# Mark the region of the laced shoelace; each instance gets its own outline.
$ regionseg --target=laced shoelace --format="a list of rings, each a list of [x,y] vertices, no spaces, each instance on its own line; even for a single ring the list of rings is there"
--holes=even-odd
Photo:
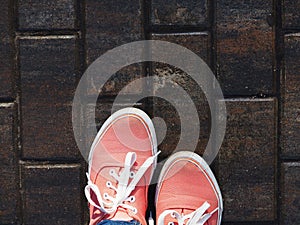
[[[106,187],[115,190],[115,197],[111,196],[107,193],[103,193],[103,197],[98,187],[90,180],[90,174],[86,173],[88,179],[88,183],[85,189],[85,193],[86,197],[90,204],[102,211],[104,213],[110,214],[115,212],[118,207],[129,209],[135,214],[139,211],[136,208],[128,204],[135,202],[135,197],[130,195],[135,188],[137,184],[151,165],[153,164],[156,158],[160,152],[149,158],[145,161],[136,173],[130,170],[136,160],[136,153],[132,152],[128,152],[126,156],[124,164],[124,168],[122,172],[118,175],[116,171],[112,168],[109,172],[109,175],[114,178],[117,182],[117,187],[113,186],[111,182],[109,181],[106,182]],[[93,191],[99,204],[92,200],[91,195],[91,190]],[[130,183],[129,184],[129,179],[132,179]]]
[[[204,204],[193,212],[187,215],[180,215],[177,211],[173,210],[166,210],[159,216],[158,221],[158,225],[164,225],[164,221],[166,216],[170,214],[170,215],[178,221],[178,225],[185,225],[183,224],[190,225],[204,225],[204,223],[219,209],[217,208],[212,211],[212,212],[204,214],[206,211],[210,206],[211,205],[207,202],[204,203]],[[174,225],[174,223],[173,222],[169,222],[168,225]],[[188,221],[185,223],[186,219]]]

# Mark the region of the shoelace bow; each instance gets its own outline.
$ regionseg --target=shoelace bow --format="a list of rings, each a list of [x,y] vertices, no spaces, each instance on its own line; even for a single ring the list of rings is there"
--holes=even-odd
[[[109,214],[114,213],[117,209],[119,207],[130,209],[133,213],[137,214],[137,209],[131,205],[124,203],[127,202],[133,203],[135,200],[135,196],[130,196],[131,192],[135,189],[135,187],[147,170],[154,162],[156,158],[160,152],[149,158],[145,161],[136,173],[130,170],[136,160],[136,153],[132,152],[128,152],[126,156],[124,164],[124,168],[122,172],[118,175],[114,169],[110,169],[109,173],[117,182],[117,187],[114,187],[110,181],[106,181],[106,186],[111,189],[115,190],[115,197],[108,195],[108,193],[103,193],[103,198],[100,191],[96,185],[90,180],[90,174],[86,173],[88,179],[88,183],[85,189],[85,193],[86,197],[90,204],[97,208],[103,212]],[[99,204],[92,200],[91,195],[91,190],[93,191]],[[132,179],[130,183],[129,182],[130,177]]]
[[[187,215],[180,215],[177,211],[173,210],[166,210],[159,216],[158,221],[158,225],[164,225],[164,221],[165,217],[169,214],[171,214],[171,216],[177,219],[178,223],[178,225],[185,225],[183,224],[190,225],[204,225],[204,223],[219,209],[217,208],[209,213],[204,214],[206,211],[210,206],[211,205],[207,202],[204,203],[204,204],[193,212]],[[168,225],[174,225],[174,223],[173,222],[169,222]],[[187,223],[184,222],[188,219]]]

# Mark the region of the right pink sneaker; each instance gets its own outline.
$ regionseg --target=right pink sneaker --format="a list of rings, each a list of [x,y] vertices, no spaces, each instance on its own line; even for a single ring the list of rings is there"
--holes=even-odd
[[[155,201],[156,205],[157,225],[172,225],[176,224],[181,225],[220,225],[221,221],[223,206],[221,192],[214,176],[208,164],[198,155],[192,152],[182,151],[174,154],[167,160],[162,169],[158,182]]]

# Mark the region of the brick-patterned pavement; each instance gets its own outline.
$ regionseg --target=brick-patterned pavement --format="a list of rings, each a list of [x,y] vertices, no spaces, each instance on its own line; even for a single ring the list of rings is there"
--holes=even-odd
[[[223,224],[237,225],[241,224],[270,225],[298,225],[300,219],[300,123],[300,2],[296,0],[253,1],[229,0],[196,1],[170,0],[109,0],[2,0],[0,8],[0,215],[0,225],[14,224],[19,225],[49,224],[74,225],[87,224],[88,219],[86,202],[83,192],[86,164],[77,147],[73,134],[71,117],[72,101],[77,84],[86,68],[97,58],[108,50],[129,42],[147,39],[170,41],[188,48],[200,56],[214,72],[224,93],[228,116],[226,135],[218,156],[212,166],[218,178],[224,198]],[[201,128],[196,152],[202,153],[209,139],[211,115],[205,96],[196,83],[181,70],[165,64],[144,62],[123,68],[109,80],[101,91],[96,109],[96,123],[99,127],[109,115],[115,97],[124,86],[138,78],[154,75],[177,83],[189,94],[198,111]],[[167,135],[160,147],[162,153],[159,159],[163,159],[172,153],[180,137],[180,121],[174,107],[168,102],[158,98],[149,98],[136,105],[155,117],[163,117],[168,127]],[[155,94],[164,89],[163,83],[150,85],[142,82],[129,92],[120,108],[132,103],[130,97],[146,91]],[[99,93],[96,87],[86,90],[86,102]],[[92,116],[92,104],[82,109],[83,115]],[[81,136],[88,145],[93,137],[88,133]],[[93,86],[91,81],[86,81],[89,87]],[[187,103],[179,100],[182,107]],[[85,118],[77,118],[82,120],[84,126]]]

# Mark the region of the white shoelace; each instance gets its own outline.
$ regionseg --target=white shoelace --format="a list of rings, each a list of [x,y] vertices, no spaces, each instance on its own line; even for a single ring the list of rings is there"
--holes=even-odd
[[[85,189],[85,193],[86,197],[90,204],[97,208],[103,212],[109,214],[114,213],[118,207],[129,209],[136,214],[138,210],[134,207],[125,202],[132,203],[135,201],[135,197],[130,195],[133,190],[148,169],[154,162],[156,158],[160,152],[149,158],[145,161],[136,173],[130,170],[136,160],[136,153],[132,152],[128,152],[126,156],[124,164],[124,168],[122,172],[118,175],[114,169],[109,170],[109,175],[114,178],[117,182],[117,187],[114,187],[110,181],[106,181],[106,187],[115,190],[115,197],[108,195],[108,193],[103,193],[103,197],[98,187],[90,180],[90,176],[87,172],[88,183]],[[91,199],[91,190],[95,193],[97,201],[99,202],[99,205]],[[130,183],[129,182],[130,177],[132,179]]]
[[[177,211],[173,210],[166,210],[159,216],[158,221],[158,225],[164,225],[164,221],[166,216],[169,214],[174,218],[176,218],[178,222],[178,225],[185,225],[183,224],[190,225],[203,225],[212,215],[214,213],[219,209],[217,208],[210,213],[204,214],[206,210],[210,207],[210,203],[206,202],[204,204],[193,212],[187,215],[180,215]],[[173,222],[169,222],[168,225],[174,225],[174,223]],[[186,219],[188,221],[185,223]]]

